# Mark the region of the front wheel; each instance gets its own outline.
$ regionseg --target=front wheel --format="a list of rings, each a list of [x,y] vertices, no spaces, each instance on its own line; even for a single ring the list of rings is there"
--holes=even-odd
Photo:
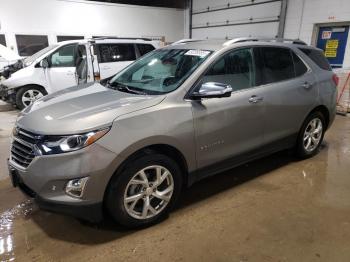
[[[40,98],[47,94],[47,93],[43,88],[35,86],[26,86],[28,87],[23,87],[19,89],[16,95],[16,104],[17,108],[21,110],[33,104],[34,102],[35,101]]]
[[[121,173],[113,177],[107,190],[106,207],[116,222],[124,226],[131,228],[150,225],[155,223],[162,219],[169,212],[176,202],[181,192],[182,178],[180,169],[176,162],[166,156],[159,154],[151,154],[141,156],[129,163]]]
[[[304,122],[299,134],[297,142],[297,156],[301,158],[308,158],[313,156],[319,152],[319,149],[323,140],[324,135],[326,127],[324,117],[322,113],[318,112],[314,112],[308,116]]]

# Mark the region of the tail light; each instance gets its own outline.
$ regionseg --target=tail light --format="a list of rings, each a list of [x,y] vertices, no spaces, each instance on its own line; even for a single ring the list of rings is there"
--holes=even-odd
[[[339,77],[335,74],[333,74],[332,79],[336,86],[338,86],[339,82]]]

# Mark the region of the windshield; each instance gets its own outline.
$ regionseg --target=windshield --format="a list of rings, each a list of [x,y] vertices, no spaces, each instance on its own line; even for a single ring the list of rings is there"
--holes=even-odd
[[[57,45],[51,45],[39,51],[31,56],[28,57],[24,59],[24,62],[25,66],[29,66],[31,64],[37,59],[41,56],[59,46]]]
[[[113,87],[123,87],[128,91],[141,91],[142,93],[153,94],[161,94],[170,92],[178,88],[200,64],[207,59],[212,52],[203,50],[193,50],[171,49],[160,49],[152,52],[140,59],[124,70],[119,73],[109,82],[109,86]]]

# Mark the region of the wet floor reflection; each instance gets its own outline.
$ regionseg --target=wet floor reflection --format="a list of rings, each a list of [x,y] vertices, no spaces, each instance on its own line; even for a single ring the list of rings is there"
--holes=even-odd
[[[14,261],[15,259],[13,234],[14,230],[14,222],[16,218],[27,218],[33,210],[33,204],[32,200],[27,200],[0,214],[0,253],[1,261]]]

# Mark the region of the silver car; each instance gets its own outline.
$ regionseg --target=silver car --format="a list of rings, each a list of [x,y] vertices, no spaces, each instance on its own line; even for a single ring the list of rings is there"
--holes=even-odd
[[[294,148],[298,157],[307,158],[315,155],[318,151],[326,130],[330,127],[335,117],[337,76],[333,73],[321,50],[311,47],[300,41],[277,39],[260,39],[242,38],[226,41],[183,41],[152,52],[141,58],[110,79],[67,89],[42,98],[20,113],[13,131],[11,153],[8,164],[13,184],[34,198],[42,209],[68,214],[90,221],[100,221],[105,210],[119,223],[127,227],[146,226],[157,222],[169,212],[178,199],[182,189],[203,178],[266,155],[288,148]]]

